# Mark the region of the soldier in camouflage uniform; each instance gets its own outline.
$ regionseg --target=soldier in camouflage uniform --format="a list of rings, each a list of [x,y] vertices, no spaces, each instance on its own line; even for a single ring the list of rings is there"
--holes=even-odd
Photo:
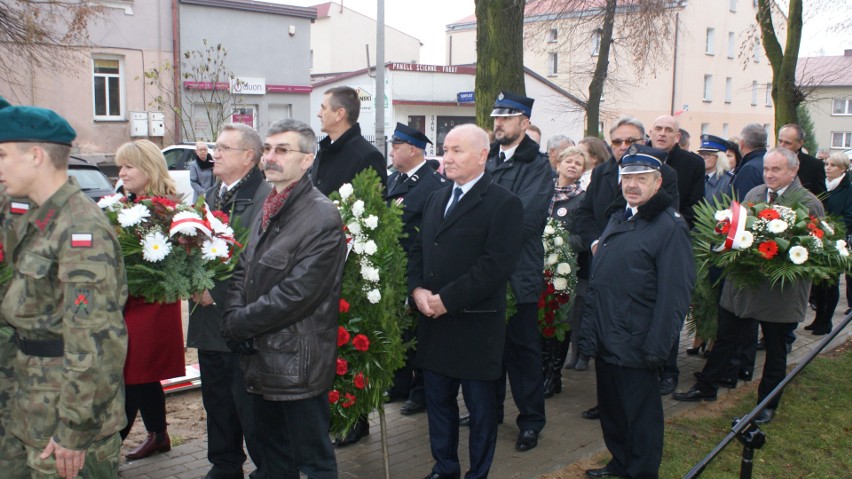
[[[67,159],[75,133],[65,120],[52,111],[34,107],[13,107],[0,97],[0,182],[11,196],[27,197],[32,205],[21,215],[18,229],[6,230],[7,259],[15,270],[0,307],[0,312],[15,330],[14,339],[18,349],[13,366],[18,389],[12,402],[11,432],[24,446],[31,477],[96,478],[117,477],[120,440],[118,432],[125,424],[122,371],[127,349],[127,335],[122,313],[127,291],[123,259],[114,232],[103,214],[67,175]],[[3,215],[13,214],[11,206],[5,207]]]
[[[13,341],[14,330],[0,314],[0,470],[14,478],[28,476],[26,465],[26,455],[23,446],[12,434],[10,430],[11,410],[11,402],[16,390],[13,366],[17,349]],[[12,201],[6,193],[4,187],[0,184],[0,246],[2,246],[4,259],[0,261],[6,262],[5,253],[6,249],[5,238],[7,229],[10,230],[16,226],[16,214],[5,214],[11,207]],[[15,200],[15,211],[22,211],[29,206],[27,202]],[[0,281],[0,298],[4,297],[6,290],[6,284]]]

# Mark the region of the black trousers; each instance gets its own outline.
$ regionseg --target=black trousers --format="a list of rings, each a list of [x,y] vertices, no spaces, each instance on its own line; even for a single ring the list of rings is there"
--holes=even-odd
[[[679,350],[680,336],[680,331],[678,331],[678,335],[670,349],[669,354],[664,364],[663,371],[661,375],[661,379],[672,378],[677,382],[679,377],[679,368],[677,362],[677,358]]]
[[[239,363],[240,354],[228,352],[198,350],[198,356],[202,383],[201,388],[203,405],[207,413],[208,459],[213,466],[209,474],[213,479],[219,476],[234,476],[242,473],[242,467],[246,459],[243,447],[243,439],[256,467],[261,468],[261,459],[258,447],[252,400],[246,389]]]
[[[166,431],[166,420],[165,397],[161,384],[157,382],[131,385],[125,385],[125,409],[127,420],[127,424],[120,434],[123,441],[128,436],[136,419],[137,413],[141,412],[144,425],[147,431],[153,433],[162,433]]]
[[[497,385],[497,419],[503,419],[503,404],[506,393],[506,381],[508,377],[514,400],[519,412],[516,422],[520,430],[542,431],[546,423],[543,384],[541,338],[537,321],[538,310],[536,302],[517,304],[517,313],[508,320],[503,363],[504,371],[501,381]]]
[[[767,397],[771,392],[784,378],[786,374],[787,340],[788,331],[790,330],[790,323],[774,323],[762,321],[760,322],[764,335],[764,341],[766,349],[766,354],[762,377],[758,389],[758,403]],[[781,395],[779,394],[768,405],[769,408],[776,409],[780,402]]]
[[[330,422],[330,410],[326,393],[308,399],[289,401],[267,401],[260,395],[252,395],[255,414],[261,459],[263,465],[258,479],[299,479],[301,470],[310,479],[337,479],[338,475],[335,454],[328,433]]]
[[[816,313],[813,325],[814,331],[825,332],[830,332],[832,329],[832,319],[840,297],[839,282],[831,285],[825,283],[812,286],[812,291],[816,305]]]
[[[663,448],[664,420],[661,397],[659,393],[658,374],[650,369],[629,368],[613,365],[597,358],[596,363],[597,395],[601,426],[605,443],[613,458],[607,466],[611,471],[619,475],[635,479],[658,478]]]

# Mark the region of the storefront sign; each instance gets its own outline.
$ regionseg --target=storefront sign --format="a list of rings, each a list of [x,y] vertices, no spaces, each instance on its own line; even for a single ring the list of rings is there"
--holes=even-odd
[[[467,92],[458,92],[457,95],[457,102],[462,103],[471,103],[475,101],[474,93],[473,91],[469,91]]]
[[[402,71],[438,73],[465,74],[475,74],[476,68],[471,66],[456,66],[434,65],[426,65],[410,63],[390,63],[389,70]]]
[[[266,92],[266,87],[265,78],[243,77],[237,77],[230,80],[230,93],[242,95],[264,95]]]

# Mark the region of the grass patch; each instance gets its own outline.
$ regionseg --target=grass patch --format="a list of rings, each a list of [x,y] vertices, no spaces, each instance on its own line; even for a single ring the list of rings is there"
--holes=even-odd
[[[831,354],[816,358],[785,390],[776,418],[771,423],[760,427],[767,435],[766,445],[755,452],[754,478],[835,478],[852,477],[852,382],[852,356],[848,343]],[[695,413],[675,418],[666,424],[663,460],[659,476],[665,478],[682,477],[723,439],[730,430],[732,417],[746,415],[756,404],[756,393],[752,390],[719,412],[701,413],[705,406],[694,409]],[[702,479],[739,477],[742,444],[735,439],[701,474]]]

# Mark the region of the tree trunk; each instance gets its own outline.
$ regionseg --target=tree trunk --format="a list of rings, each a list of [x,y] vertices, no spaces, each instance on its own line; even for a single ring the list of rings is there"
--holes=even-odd
[[[599,137],[600,109],[601,98],[603,94],[603,88],[608,74],[609,56],[612,43],[615,13],[616,11],[616,0],[607,0],[604,13],[604,20],[601,29],[599,52],[593,76],[589,86],[589,95],[587,105],[587,122],[585,135],[590,136]]]
[[[475,86],[476,118],[479,126],[491,131],[493,123],[490,113],[495,100],[500,90],[507,90],[517,94],[525,95],[523,55],[523,29],[525,0],[475,0],[475,12],[477,20],[477,60]]]
[[[782,52],[781,45],[776,35],[771,12],[772,0],[758,0],[757,22],[760,27],[762,44],[772,68],[773,75],[772,89],[771,93],[775,109],[775,131],[785,124],[798,122],[797,107],[802,101],[802,97],[795,83],[795,76],[802,31],[802,0],[790,0],[788,9],[785,47]]]

